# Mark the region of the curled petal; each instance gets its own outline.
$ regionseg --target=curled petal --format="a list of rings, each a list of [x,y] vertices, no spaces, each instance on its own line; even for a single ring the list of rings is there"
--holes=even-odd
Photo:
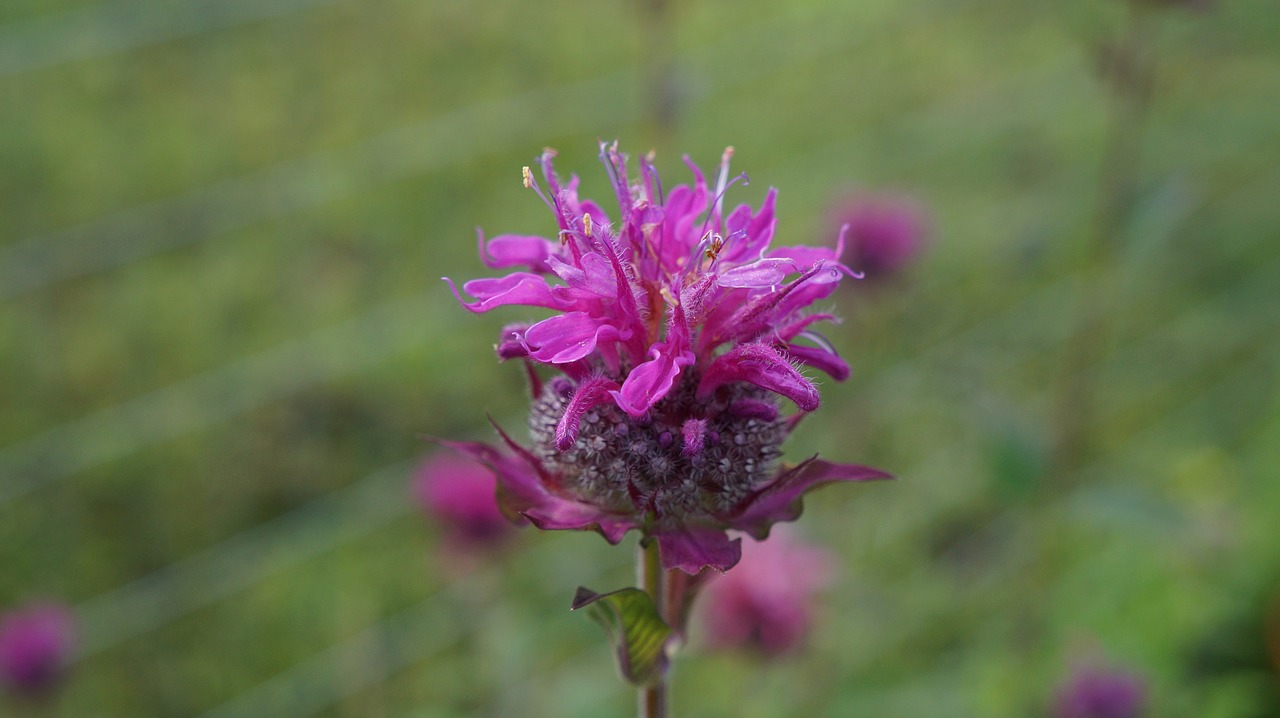
[[[483,313],[499,306],[510,305],[518,305],[544,307],[563,311],[571,306],[567,300],[555,294],[542,276],[533,273],[517,272],[504,277],[475,279],[467,282],[462,286],[466,293],[478,299],[474,303],[463,300],[456,287],[450,279],[444,278],[457,300],[467,309],[475,313]]]
[[[550,271],[547,260],[555,254],[558,248],[556,244],[545,238],[537,236],[506,234],[495,236],[486,242],[483,233],[477,229],[481,260],[489,268],[500,268],[522,265],[537,273],[546,273]]]
[[[592,353],[599,341],[616,341],[619,337],[617,330],[603,319],[591,317],[585,312],[568,312],[561,315],[554,316],[530,326],[525,333],[525,339],[530,349],[529,355],[539,361],[557,364],[569,363],[582,359]]]
[[[806,331],[809,326],[820,321],[830,321],[838,323],[838,319],[835,315],[827,313],[815,313],[806,315],[785,323],[777,327],[775,334],[781,341],[790,341],[798,335]]]
[[[758,539],[767,538],[772,523],[796,520],[802,512],[801,496],[808,491],[819,486],[832,482],[882,480],[895,478],[890,474],[867,466],[826,462],[814,457],[781,474],[773,481],[746,498],[726,520],[731,527],[746,532]]]
[[[650,359],[638,365],[629,373],[620,390],[612,393],[617,405],[633,417],[640,417],[670,392],[683,367],[693,364],[696,358],[689,348],[689,329],[682,309],[677,306],[673,311],[668,327],[668,339],[652,346],[649,355]]]
[[[816,387],[804,377],[777,351],[768,345],[757,343],[741,344],[714,360],[703,375],[696,392],[697,397],[701,400],[708,398],[720,385],[736,381],[743,381],[777,393],[792,400],[804,411],[813,411],[819,406],[820,398]]]
[[[634,368],[625,379],[620,391],[611,392],[617,405],[633,417],[640,417],[670,392],[683,367],[693,363],[694,359],[692,352],[685,352],[673,357],[669,351],[656,349],[652,352],[653,358]]]
[[[812,347],[804,345],[789,344],[786,349],[787,353],[797,361],[825,372],[837,381],[844,381],[850,376],[850,366],[828,347]]]
[[[727,571],[737,564],[741,557],[741,538],[728,538],[724,530],[700,526],[681,526],[656,533],[662,566],[666,569],[678,569],[690,575],[696,575],[705,567],[709,566],[721,572]]]
[[[588,411],[610,400],[610,392],[619,388],[617,383],[603,377],[596,376],[587,379],[580,383],[569,402],[564,413],[557,426],[555,434],[555,443],[558,449],[562,451],[569,449],[577,437],[581,419]]]

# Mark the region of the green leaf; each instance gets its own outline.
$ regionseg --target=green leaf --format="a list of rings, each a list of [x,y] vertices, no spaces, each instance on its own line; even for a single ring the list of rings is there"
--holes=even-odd
[[[648,594],[637,588],[626,588],[606,594],[599,594],[580,586],[573,599],[572,610],[587,608],[590,615],[603,625],[615,647],[620,672],[627,681],[638,686],[648,684],[663,674],[668,666],[667,642],[673,631],[661,618]]]

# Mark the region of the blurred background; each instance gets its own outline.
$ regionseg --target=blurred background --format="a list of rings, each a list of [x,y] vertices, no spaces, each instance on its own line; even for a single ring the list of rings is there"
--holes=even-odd
[[[520,185],[520,168],[550,145],[589,197],[610,198],[595,143],[616,138],[633,155],[655,148],[666,185],[687,181],[682,152],[710,170],[727,144],[752,183],[734,188],[728,202],[757,204],[769,186],[779,187],[779,245],[829,243],[842,220],[894,238],[882,270],[834,297],[844,321],[828,335],[855,369],[849,382],[824,384],[824,405],[790,440],[787,455],[869,463],[897,473],[897,483],[827,489],[811,497],[796,532],[834,556],[833,578],[814,603],[814,629],[803,648],[775,658],[690,646],[676,666],[675,709],[684,716],[1050,716],[1059,688],[1080,664],[1115,666],[1141,677],[1150,716],[1279,716],[1280,460],[1280,15],[1270,0],[1224,0],[1200,11],[1179,2],[1004,0],[468,2],[388,0],[6,0],[0,17],[0,612],[51,602],[70,610],[77,635],[60,683],[35,698],[10,689],[0,713],[17,716],[628,716],[634,708],[597,626],[566,609],[577,584],[611,590],[631,582],[632,540],[612,549],[596,535],[523,531],[495,551],[460,551],[409,489],[417,465],[433,451],[420,435],[489,439],[486,412],[519,433],[527,400],[521,369],[492,359],[499,327],[528,317],[517,308],[476,317],[459,308],[439,277],[493,276],[476,258],[475,226],[489,233],[551,233],[546,207]]]

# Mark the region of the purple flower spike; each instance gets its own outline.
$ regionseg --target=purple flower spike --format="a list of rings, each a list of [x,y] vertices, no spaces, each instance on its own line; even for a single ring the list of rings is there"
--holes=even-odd
[[[1054,715],[1058,718],[1140,718],[1144,713],[1146,698],[1145,682],[1138,676],[1130,673],[1094,667],[1085,667],[1078,670],[1067,683],[1060,688],[1057,694]]]
[[[514,304],[552,312],[539,322],[507,326],[496,348],[500,357],[553,368],[560,373],[544,381],[530,370],[534,394],[529,420],[531,445],[524,447],[500,431],[503,447],[456,443],[448,445],[489,466],[496,476],[502,513],[544,529],[595,530],[615,544],[631,528],[656,541],[663,564],[693,574],[708,566],[724,571],[739,561],[740,543],[725,532],[736,527],[762,537],[773,523],[798,517],[801,493],[824,482],[888,477],[882,471],[810,461],[791,469],[780,465],[781,445],[797,421],[781,412],[784,398],[806,413],[820,406],[819,388],[803,372],[813,368],[841,381],[850,367],[812,326],[835,317],[811,311],[811,305],[830,296],[844,277],[857,276],[831,247],[770,247],[777,226],[775,190],[769,190],[761,207],[725,207],[725,194],[739,179],[728,172],[732,150],[725,151],[714,184],[688,159],[692,182],[664,190],[650,158],[643,158],[634,174],[615,144],[601,144],[600,157],[617,205],[615,217],[577,194],[577,180],[562,181],[554,172],[550,150],[540,157],[538,171],[525,167],[524,182],[553,212],[548,238],[511,233],[480,240],[482,261],[492,269],[516,269],[507,275],[466,281],[454,294],[465,308],[478,314]]]
[[[50,603],[33,605],[21,610],[12,612],[0,619],[0,682],[17,694],[29,697],[38,697],[53,689],[63,676],[68,666],[74,642],[74,622],[69,610],[59,605]]]
[[[773,657],[798,650],[812,629],[814,595],[828,584],[835,571],[834,560],[825,550],[799,542],[791,533],[780,530],[769,542],[747,542],[742,550],[742,560],[734,570],[724,575],[712,578],[703,591],[702,609],[707,641],[715,649],[745,649]]]

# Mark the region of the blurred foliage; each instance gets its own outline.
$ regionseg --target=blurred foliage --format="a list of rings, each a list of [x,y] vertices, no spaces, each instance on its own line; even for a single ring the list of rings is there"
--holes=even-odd
[[[574,585],[626,586],[632,552],[587,535],[523,535],[519,547],[486,566],[463,568],[437,550],[438,531],[418,517],[404,486],[424,436],[487,437],[486,412],[518,428],[525,394],[520,370],[491,360],[497,328],[517,315],[474,317],[457,307],[439,277],[479,276],[473,232],[549,232],[545,208],[519,185],[519,172],[546,144],[562,150],[558,166],[582,175],[586,196],[608,196],[595,139],[616,138],[633,153],[656,147],[666,183],[684,181],[680,152],[708,166],[729,143],[753,181],[730,199],[757,203],[769,185],[779,186],[780,244],[820,242],[825,207],[849,186],[911,192],[933,209],[936,235],[921,263],[893,287],[842,289],[833,341],[856,367],[850,382],[823,386],[825,407],[798,431],[787,451],[884,466],[902,477],[894,484],[827,490],[809,500],[802,530],[832,546],[845,563],[808,653],[764,668],[751,658],[687,650],[676,665],[675,708],[686,715],[1030,716],[1043,714],[1052,688],[1079,652],[1097,650],[1151,677],[1155,716],[1225,718],[1266,712],[1261,606],[1238,602],[1238,588],[1271,581],[1280,539],[1280,395],[1277,391],[1280,260],[1279,14],[1268,0],[1222,0],[1211,13],[1169,12],[1152,37],[1156,79],[1136,173],[1136,207],[1119,231],[1110,335],[1096,369],[1091,453],[1064,484],[1053,483],[1054,403],[1077,296],[1093,279],[1079,252],[1094,205],[1108,112],[1096,66],[1123,18],[1120,1],[985,0],[672,2],[666,26],[641,23],[642,1],[589,3],[231,0],[71,0],[0,5],[0,587],[0,607],[42,595],[71,601],[80,617],[83,651],[57,706],[64,715],[628,716],[634,697],[617,681],[596,627],[567,612]],[[653,122],[645,90],[658,60],[670,63],[675,124]]]

